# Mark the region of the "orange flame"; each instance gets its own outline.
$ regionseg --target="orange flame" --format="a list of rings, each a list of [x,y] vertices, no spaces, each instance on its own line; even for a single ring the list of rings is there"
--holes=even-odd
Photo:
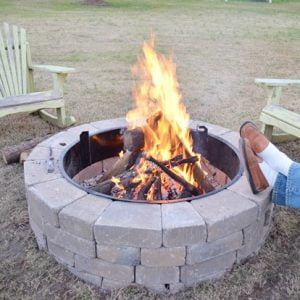
[[[125,196],[126,192],[126,190],[125,190],[123,185],[121,183],[119,178],[112,176],[111,181],[115,184],[115,188],[116,190],[117,196],[121,198]]]
[[[161,161],[170,159],[177,155],[182,154],[185,158],[188,154],[196,155],[191,148],[193,144],[188,126],[189,122],[189,116],[182,101],[182,97],[176,75],[176,66],[172,59],[163,55],[155,50],[154,36],[152,36],[149,42],[145,42],[143,46],[143,55],[139,58],[137,63],[132,69],[133,73],[141,79],[135,86],[133,91],[136,107],[127,113],[127,120],[131,129],[139,126],[143,128],[145,140],[144,151],[148,154]],[[188,164],[176,167],[172,170],[192,184],[197,186],[197,182],[193,176],[192,167]],[[145,162],[143,166],[139,166],[140,174],[146,169]]]

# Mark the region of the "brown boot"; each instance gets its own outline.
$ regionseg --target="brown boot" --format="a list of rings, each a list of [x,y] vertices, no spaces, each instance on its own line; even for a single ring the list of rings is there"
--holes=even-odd
[[[259,153],[263,151],[268,145],[269,144],[269,140],[264,136],[256,126],[255,124],[249,121],[246,121],[240,128],[240,135],[241,137],[249,140],[252,149],[255,153]]]
[[[241,138],[240,141],[240,153],[244,164],[245,170],[246,175],[253,193],[256,194],[265,190],[269,185],[266,179],[259,166],[259,159],[255,154],[251,148],[250,142],[246,139]]]

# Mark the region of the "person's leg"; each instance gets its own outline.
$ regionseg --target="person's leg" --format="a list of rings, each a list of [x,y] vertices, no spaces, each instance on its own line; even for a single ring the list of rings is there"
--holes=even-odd
[[[269,141],[260,131],[253,123],[248,121],[243,124],[240,129],[240,133],[241,137],[249,140],[252,150],[268,164],[271,168],[284,175],[287,176],[290,168],[293,162],[287,155],[282,152]]]
[[[286,205],[292,207],[296,208],[300,208],[300,163],[298,163],[294,162],[290,167],[286,182]]]
[[[289,170],[293,162],[286,154],[282,152],[276,147],[271,143],[269,143],[267,147],[261,152],[257,153],[257,155],[263,159],[271,168],[282,174],[286,176],[288,176],[289,172]]]
[[[286,204],[286,189],[287,177],[283,175],[280,173],[278,173],[278,175],[274,184],[272,192],[272,202],[275,204],[285,206]]]
[[[267,181],[268,181],[269,186],[272,187],[274,186],[278,175],[278,172],[271,168],[266,162],[262,160],[259,164],[258,164]]]
[[[279,205],[284,205],[289,206],[295,208],[300,208],[300,164],[295,162],[290,167],[288,176],[285,176],[279,173],[273,188],[272,197],[272,202]]]
[[[251,189],[254,194],[256,194],[265,190],[269,185],[267,178],[264,175],[259,165],[259,160],[260,160],[251,148],[250,143],[247,138],[245,139],[241,138],[239,142],[239,147],[242,161],[245,168],[245,173],[249,183]]]
[[[255,153],[263,159],[258,165],[264,177],[268,181],[269,186],[273,187],[272,198],[273,203],[281,205],[285,205],[297,208],[300,208],[300,164],[293,161],[272,144],[259,130],[252,122],[247,122],[242,125],[240,130],[241,138],[249,140],[251,148]],[[259,192],[263,190],[262,188]]]

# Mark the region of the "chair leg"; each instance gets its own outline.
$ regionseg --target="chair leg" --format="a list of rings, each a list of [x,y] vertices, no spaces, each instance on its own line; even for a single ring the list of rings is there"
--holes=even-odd
[[[72,116],[67,116],[65,111],[65,107],[60,107],[62,108],[57,108],[56,111],[57,116],[58,124],[57,126],[63,128],[63,127],[67,127],[73,125],[76,121],[74,117]]]
[[[267,138],[274,143],[280,143],[285,142],[294,141],[298,139],[297,137],[283,132],[279,133],[274,133],[274,126],[264,124],[262,128],[262,130]]]
[[[73,125],[75,122],[75,118],[72,116],[67,116],[65,112],[65,106],[56,108],[56,116],[44,110],[40,110],[39,113],[42,119],[58,127],[63,128]]]
[[[281,133],[277,133],[279,134],[273,134],[272,137],[272,142],[275,143],[280,143],[285,142],[294,141],[300,138],[289,134]]]
[[[263,131],[265,136],[271,141],[272,139],[273,131],[274,127],[270,125],[263,124],[262,128],[262,132]]]

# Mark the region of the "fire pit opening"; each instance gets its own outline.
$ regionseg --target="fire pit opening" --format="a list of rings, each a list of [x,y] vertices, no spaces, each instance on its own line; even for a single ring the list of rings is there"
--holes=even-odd
[[[72,147],[65,155],[63,161],[63,171],[75,183],[89,192],[115,199],[154,203],[174,202],[201,197],[216,192],[229,185],[239,173],[240,163],[236,151],[224,141],[209,134],[208,129],[200,124],[196,128],[190,129],[190,118],[183,101],[179,85],[176,76],[176,66],[172,59],[156,51],[153,36],[149,42],[144,43],[142,54],[132,69],[134,75],[139,79],[135,84],[133,89],[134,107],[126,114],[127,127],[108,131],[89,136],[89,132],[80,132],[80,142]]]
[[[190,129],[190,133],[193,141],[193,150],[205,164],[205,173],[208,183],[212,184],[213,190],[196,189],[195,193],[186,190],[182,184],[165,174],[164,170],[160,169],[161,165],[156,160],[148,162],[154,169],[145,170],[145,173],[149,172],[148,181],[136,189],[137,185],[131,181],[133,172],[137,164],[122,166],[122,160],[128,151],[124,153],[124,139],[127,144],[126,136],[127,128],[118,128],[96,134],[90,136],[87,131],[82,132],[80,136],[80,141],[70,146],[64,153],[61,160],[61,170],[63,175],[72,183],[89,193],[116,200],[132,201],[152,203],[157,203],[176,202],[190,200],[203,197],[220,191],[235,182],[241,175],[242,169],[236,149],[226,141],[219,137],[209,134],[205,126],[199,126],[195,129]],[[160,188],[159,197],[152,192],[155,191],[155,180],[151,179],[151,175],[157,179],[152,173],[158,171],[170,180],[169,191],[164,188],[162,183]],[[171,170],[174,165],[179,164],[185,164],[189,165],[195,163],[196,158],[192,157],[187,159],[179,156],[163,164],[166,169]],[[120,194],[118,188],[118,181],[113,178],[120,178],[126,190],[124,194]],[[146,197],[152,187],[151,199]],[[143,154],[139,152],[139,160]],[[149,191],[145,192],[145,185]],[[148,189],[150,181],[152,186]],[[98,180],[106,176],[104,180]]]

